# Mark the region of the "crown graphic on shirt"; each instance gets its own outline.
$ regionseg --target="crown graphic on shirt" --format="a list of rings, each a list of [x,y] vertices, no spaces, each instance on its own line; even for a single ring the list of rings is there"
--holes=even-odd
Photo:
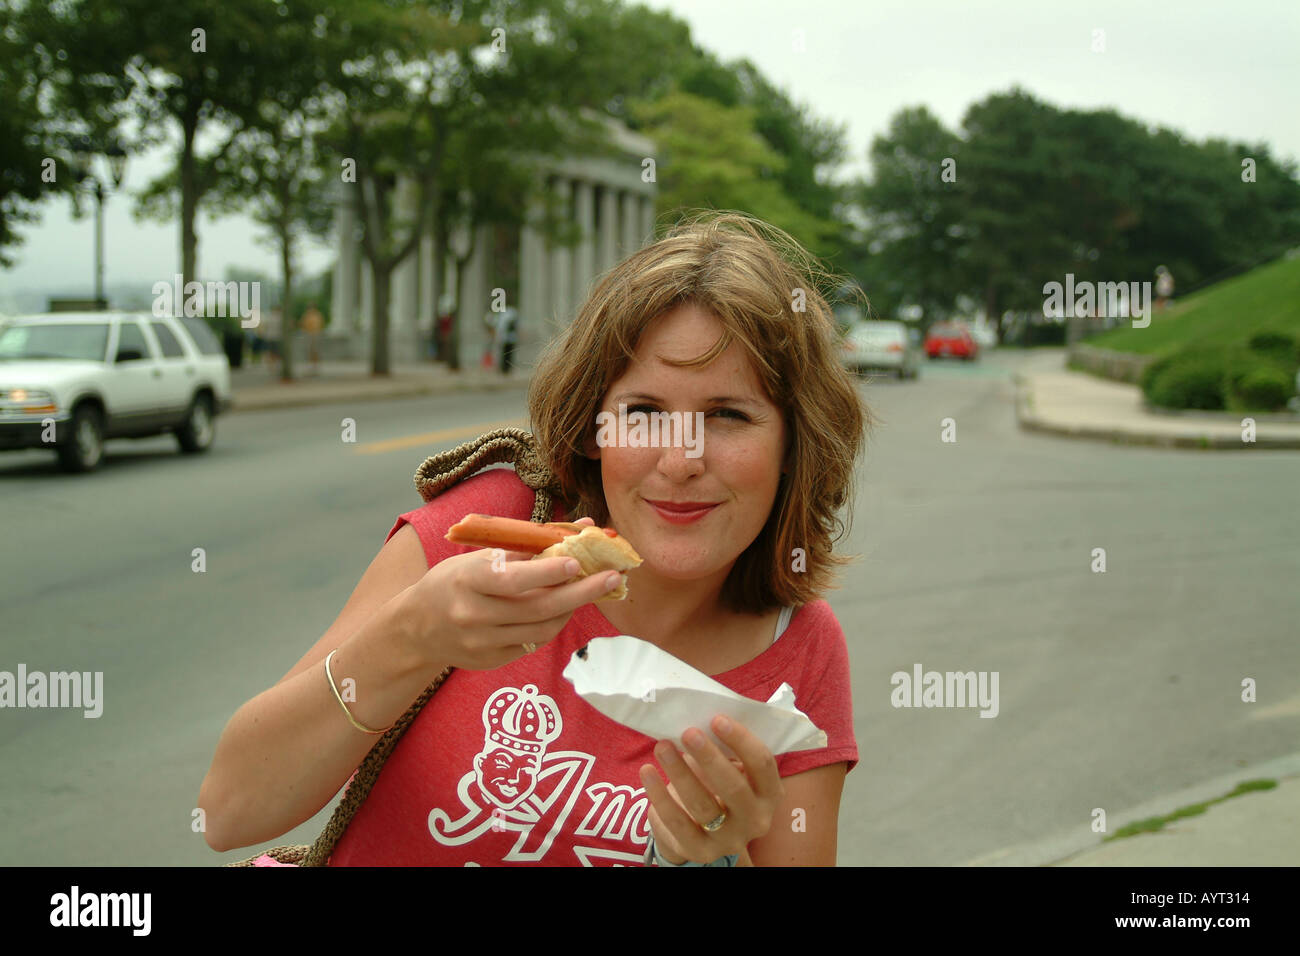
[[[550,696],[539,693],[536,684],[527,684],[521,689],[506,687],[500,689],[488,698],[483,710],[486,742],[502,746],[521,754],[540,754],[545,751],[547,744],[560,735],[560,718],[558,706]]]

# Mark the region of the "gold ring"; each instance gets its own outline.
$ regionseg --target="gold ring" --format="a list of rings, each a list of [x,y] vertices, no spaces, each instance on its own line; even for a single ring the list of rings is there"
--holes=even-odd
[[[529,654],[533,653],[536,649],[536,643],[525,643],[521,645],[525,650]]]
[[[724,809],[717,817],[708,823],[702,825],[704,830],[708,832],[715,832],[723,826],[727,817],[727,811]]]

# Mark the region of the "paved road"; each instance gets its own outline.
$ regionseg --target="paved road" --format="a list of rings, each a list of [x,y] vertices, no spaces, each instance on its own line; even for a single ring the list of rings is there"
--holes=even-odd
[[[1220,455],[1098,445],[1023,433],[1016,428],[1009,375],[1021,358],[993,353],[974,366],[926,365],[919,381],[864,386],[882,421],[870,445],[849,546],[864,555],[831,599],[850,641],[861,764],[849,777],[841,819],[842,864],[953,864],[1061,831],[1100,805],[1114,812],[1239,766],[1292,752],[1300,723],[1300,655],[1293,623],[1300,618],[1300,515],[1294,478],[1300,454]],[[39,452],[0,456],[0,520],[7,542],[0,556],[0,669],[104,670],[107,702],[98,721],[65,711],[0,711],[0,864],[211,864],[221,861],[190,828],[190,813],[222,727],[239,704],[277,680],[333,620],[397,514],[420,504],[410,479],[422,458],[523,413],[521,393],[505,392],[252,413],[220,420],[217,448],[202,460],[179,457],[170,438],[114,444],[100,473],[65,477]],[[927,669],[999,671],[1000,714],[983,720],[974,710],[894,709],[889,675],[917,664]],[[310,842],[329,809],[277,842]],[[1239,703],[1242,678],[1258,678],[1261,704]],[[1092,548],[1107,549],[1107,574],[1089,571]],[[356,419],[357,445],[340,441],[342,418]],[[191,571],[195,547],[206,548],[207,572]],[[939,440],[945,417],[956,422],[957,442]]]

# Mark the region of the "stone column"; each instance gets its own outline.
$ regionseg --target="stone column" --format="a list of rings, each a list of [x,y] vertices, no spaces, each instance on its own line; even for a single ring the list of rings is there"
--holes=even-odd
[[[579,180],[575,186],[575,215],[581,236],[574,253],[571,317],[576,315],[578,309],[588,293],[590,284],[595,272],[594,186],[590,181]]]
[[[461,291],[460,338],[461,351],[460,358],[463,367],[477,368],[487,342],[487,335],[484,323],[484,317],[488,307],[487,270],[489,231],[490,227],[483,225],[475,230],[472,252],[464,271],[464,287]]]
[[[554,245],[550,251],[551,279],[551,303],[553,311],[553,317],[558,327],[567,326],[574,317],[572,306],[573,293],[572,270],[573,254],[570,246]],[[566,215],[571,215],[573,192],[573,182],[567,178],[559,177],[555,183],[555,190]]]
[[[370,339],[369,335],[373,320],[373,272],[369,259],[362,259],[360,274],[360,319],[358,330],[361,334],[360,342],[363,347],[363,354],[369,358],[370,352]]]
[[[655,215],[654,199],[649,196],[642,196],[640,200],[642,217],[641,215],[640,238],[638,248],[651,243],[654,239]]]
[[[618,196],[613,186],[607,185],[601,189],[597,264],[596,269],[597,273],[604,273],[613,267],[618,261],[617,249],[618,237]]]
[[[549,300],[549,259],[543,235],[536,227],[543,215],[543,205],[538,199],[532,199],[529,204],[526,220],[520,231],[520,240],[519,325],[518,356],[521,362],[532,362],[536,357],[539,347],[550,337],[552,316]]]
[[[431,229],[422,238],[418,249],[419,261],[419,286],[418,329],[420,345],[419,356],[421,361],[432,358],[432,339],[437,313],[437,301],[441,292],[437,272],[434,267],[434,240]]]
[[[418,310],[419,268],[417,247],[393,269],[390,282],[390,295],[389,338],[392,359],[395,365],[408,363],[419,357],[415,350],[415,326]],[[398,182],[394,197],[395,217],[412,215],[417,196],[415,182],[403,176]]]
[[[625,258],[629,256],[639,249],[641,244],[638,236],[641,225],[641,215],[638,195],[632,192],[623,192],[621,198],[622,213],[620,257]]]
[[[343,338],[354,334],[358,326],[358,288],[360,260],[360,252],[356,237],[356,211],[352,186],[342,185],[335,207],[335,224],[336,260],[333,271],[331,316],[327,328],[330,336]]]

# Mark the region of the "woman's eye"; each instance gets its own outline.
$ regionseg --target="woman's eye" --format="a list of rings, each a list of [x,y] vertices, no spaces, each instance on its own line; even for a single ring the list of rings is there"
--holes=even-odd
[[[749,417],[737,409],[729,408],[721,408],[716,411],[716,414],[721,414],[742,421],[749,421]]]

